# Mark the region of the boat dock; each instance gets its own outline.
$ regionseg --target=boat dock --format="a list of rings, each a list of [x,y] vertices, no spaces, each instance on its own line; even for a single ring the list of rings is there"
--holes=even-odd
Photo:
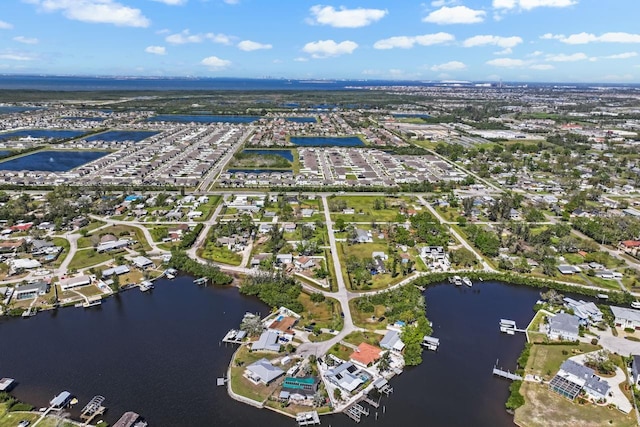
[[[299,426],[303,426],[314,425],[320,424],[320,419],[317,411],[313,411],[309,412],[304,412],[296,414],[296,420]]]
[[[205,285],[207,284],[209,279],[205,277],[200,278],[196,279],[193,282],[198,285]]]
[[[149,281],[142,281],[139,286],[140,290],[140,291],[145,292],[150,290],[154,288],[154,286],[153,282]]]
[[[101,404],[105,401],[105,397],[98,395],[92,398],[89,402],[82,410],[80,417],[83,420],[85,420],[84,426],[88,426],[95,417],[102,415],[106,411],[106,407]]]
[[[0,379],[0,392],[9,391],[12,389],[15,384],[15,380],[12,378],[4,378]]]
[[[82,307],[87,308],[93,307],[96,306],[100,306],[102,302],[102,299],[100,295],[95,295],[93,296],[85,297],[85,301],[86,302],[82,303]]]
[[[243,340],[246,336],[246,331],[232,329],[226,334],[222,340],[223,342],[228,343],[237,344],[241,344]]]
[[[226,384],[227,380],[227,379],[223,377],[219,377],[218,379],[217,377],[217,383],[216,381],[217,386],[224,386]]]
[[[517,328],[516,323],[515,321],[506,319],[500,319],[499,328],[500,326],[500,331],[509,335],[513,335],[516,333],[514,332],[519,332],[526,333],[526,329],[521,329]]]
[[[434,337],[428,336],[423,337],[422,345],[425,347],[430,350],[435,351],[438,349],[439,345],[439,339]]]
[[[358,403],[354,403],[354,404],[345,409],[344,413],[350,418],[356,422],[359,423],[361,419],[362,415],[367,416],[369,415],[369,410],[365,408]]]
[[[498,359],[493,369],[493,375],[513,381],[520,381],[524,379],[520,376],[507,370],[504,370],[498,367]]]
[[[383,393],[387,396],[389,396],[392,392],[393,394],[393,388],[389,385],[387,380],[382,377],[377,379],[371,384],[381,393]]]
[[[365,395],[364,397],[363,395],[362,401],[366,402],[367,403],[373,407],[377,409],[380,405],[379,402],[377,402],[373,400],[367,395]]]

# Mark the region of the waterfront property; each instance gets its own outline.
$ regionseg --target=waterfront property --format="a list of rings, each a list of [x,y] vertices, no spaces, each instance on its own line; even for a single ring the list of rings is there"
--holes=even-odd
[[[188,123],[231,123],[240,124],[253,123],[261,118],[257,116],[236,116],[214,115],[157,115],[146,120],[150,122],[165,122]]]
[[[86,131],[78,130],[69,130],[35,129],[26,129],[3,133],[0,134],[0,142],[14,140],[27,141],[50,140],[59,140],[73,138],[83,135]]]
[[[575,399],[582,390],[588,396],[595,400],[601,400],[606,398],[611,387],[607,381],[596,376],[594,370],[569,359],[562,363],[559,371],[549,384],[550,389],[559,394],[571,400]]]
[[[549,324],[548,337],[553,340],[577,341],[579,337],[579,319],[577,316],[565,313],[559,313],[549,319]]]
[[[358,368],[351,362],[344,362],[338,366],[328,370],[324,376],[326,380],[348,393],[351,393],[357,389],[363,382],[362,378],[357,375]]]
[[[274,380],[284,374],[283,370],[273,365],[265,358],[263,358],[246,367],[245,376],[247,378],[256,384],[260,383],[266,385],[270,384]]]
[[[78,151],[49,150],[45,151],[41,151],[8,160],[0,163],[0,170],[22,171],[66,172],[85,164],[91,162],[109,154],[107,151]]]
[[[113,131],[109,131],[98,134],[92,135],[84,139],[85,141],[90,142],[98,141],[111,142],[126,142],[124,141],[138,142],[150,137],[158,134],[158,132],[152,131],[125,131],[115,130]]]
[[[36,297],[46,295],[49,289],[49,285],[44,282],[36,282],[30,284],[18,285],[15,289],[13,296],[17,301],[36,298]]]

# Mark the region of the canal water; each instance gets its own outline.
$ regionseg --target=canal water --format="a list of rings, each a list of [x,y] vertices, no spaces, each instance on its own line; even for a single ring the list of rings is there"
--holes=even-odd
[[[241,296],[235,288],[207,288],[195,286],[189,276],[181,276],[172,281],[161,280],[151,293],[128,291],[105,301],[101,307],[90,309],[67,308],[50,313],[41,313],[30,319],[0,319],[2,346],[0,353],[0,375],[16,378],[19,383],[13,392],[19,399],[41,407],[62,390],[68,390],[79,398],[79,410],[93,395],[104,395],[109,408],[106,419],[112,423],[125,411],[132,410],[143,414],[152,426],[295,426],[294,421],[270,411],[256,409],[234,401],[227,396],[225,388],[215,386],[216,378],[224,375],[235,347],[218,344],[226,331],[237,326],[246,311],[267,314],[268,308],[256,299]],[[536,289],[486,282],[470,288],[456,288],[450,285],[433,286],[425,291],[429,317],[434,323],[434,335],[442,340],[438,353],[424,351],[423,365],[408,369],[391,383],[395,390],[390,398],[383,397],[376,421],[375,410],[359,424],[373,426],[423,425],[436,426],[513,426],[512,418],[503,410],[508,393],[508,382],[492,377],[491,370],[497,358],[503,367],[513,369],[525,337],[500,335],[497,323],[502,316],[523,325],[533,317],[532,306],[539,297]],[[354,422],[342,414],[322,418],[324,426],[354,426]]]

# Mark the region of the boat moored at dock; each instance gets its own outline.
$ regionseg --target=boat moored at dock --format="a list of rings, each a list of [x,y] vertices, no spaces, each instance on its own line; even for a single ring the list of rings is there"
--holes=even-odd
[[[462,281],[466,286],[471,287],[473,286],[471,279],[465,276],[465,277],[462,278]]]

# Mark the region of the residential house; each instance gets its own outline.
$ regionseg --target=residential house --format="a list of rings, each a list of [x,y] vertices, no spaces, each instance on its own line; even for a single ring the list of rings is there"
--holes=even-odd
[[[376,362],[381,356],[382,350],[378,347],[369,344],[363,341],[350,356],[350,360],[354,363],[363,367],[366,367]]]
[[[302,270],[309,269],[315,267],[315,260],[307,256],[299,256],[294,262],[295,266],[298,268]]]
[[[153,261],[143,256],[139,256],[132,259],[134,266],[142,270],[143,270],[149,267],[153,267],[154,265]]]
[[[614,322],[617,327],[636,329],[640,329],[640,310],[632,309],[624,307],[612,306],[610,308],[614,316]]]
[[[294,223],[283,223],[282,226],[282,231],[290,233],[295,232],[296,228],[296,224]]]
[[[278,342],[279,336],[277,332],[271,331],[266,331],[261,334],[258,340],[252,343],[251,350],[256,351],[267,351],[280,352],[280,345]]]
[[[267,327],[268,331],[272,331],[276,333],[291,334],[296,334],[293,330],[294,325],[297,323],[298,319],[294,317],[288,316],[280,315]]]
[[[549,327],[547,335],[551,339],[556,340],[577,341],[579,337],[579,317],[565,313],[559,313],[549,319]]]
[[[17,286],[13,294],[14,299],[19,301],[23,300],[36,298],[38,296],[43,296],[48,292],[49,288],[48,284],[44,282],[37,282],[33,283],[27,284]]]
[[[620,242],[618,247],[626,253],[627,253],[633,256],[640,256],[640,240],[629,240]]]
[[[371,232],[363,229],[356,228],[355,231],[356,235],[355,240],[355,242],[360,243],[369,243],[373,242],[373,240]]]
[[[285,373],[283,370],[273,365],[265,358],[263,358],[246,367],[245,374],[250,380],[256,383],[260,383],[267,385]]]
[[[592,369],[578,363],[570,359],[562,363],[560,369],[551,381],[549,385],[550,389],[563,396],[573,400],[578,395],[589,379],[593,377],[595,373]]]
[[[287,400],[298,401],[303,401],[313,397],[318,391],[319,382],[317,378],[311,377],[295,377],[287,376],[282,383],[282,392],[287,393]]]
[[[124,265],[119,265],[121,266],[117,266],[107,269],[103,270],[102,274],[102,278],[106,278],[110,277],[114,275],[118,275],[118,276],[129,273],[130,272],[130,268],[128,266]]]
[[[394,330],[389,330],[380,342],[380,347],[387,350],[391,350],[395,351],[400,352],[404,349],[404,344],[401,339],[399,332]]]
[[[98,253],[108,252],[121,249],[126,247],[130,245],[133,241],[126,239],[122,239],[115,241],[110,241],[103,243],[101,243],[95,248]]]
[[[338,366],[326,371],[325,375],[325,379],[338,387],[344,391],[351,393],[359,387],[364,382],[357,374],[358,368],[351,362],[344,362]]]
[[[309,218],[314,215],[315,212],[314,209],[310,209],[306,208],[308,209],[303,209],[301,210],[301,214],[303,218]]]
[[[89,285],[91,284],[91,277],[84,275],[80,275],[82,276],[72,277],[60,280],[59,284],[62,291],[64,291],[78,287]]]
[[[277,254],[276,257],[276,263],[284,265],[293,263],[293,255],[291,254]]]
[[[18,240],[4,240],[0,241],[0,253],[5,253],[16,252],[20,250],[24,247],[26,243],[24,239]]]
[[[566,275],[572,275],[581,272],[581,271],[580,267],[563,264],[557,267],[558,270],[561,274]]]
[[[585,325],[602,322],[603,318],[603,315],[600,309],[592,302],[586,302],[581,300],[577,301],[567,297],[563,299],[567,308],[573,310],[574,314],[579,318],[580,324]]]

